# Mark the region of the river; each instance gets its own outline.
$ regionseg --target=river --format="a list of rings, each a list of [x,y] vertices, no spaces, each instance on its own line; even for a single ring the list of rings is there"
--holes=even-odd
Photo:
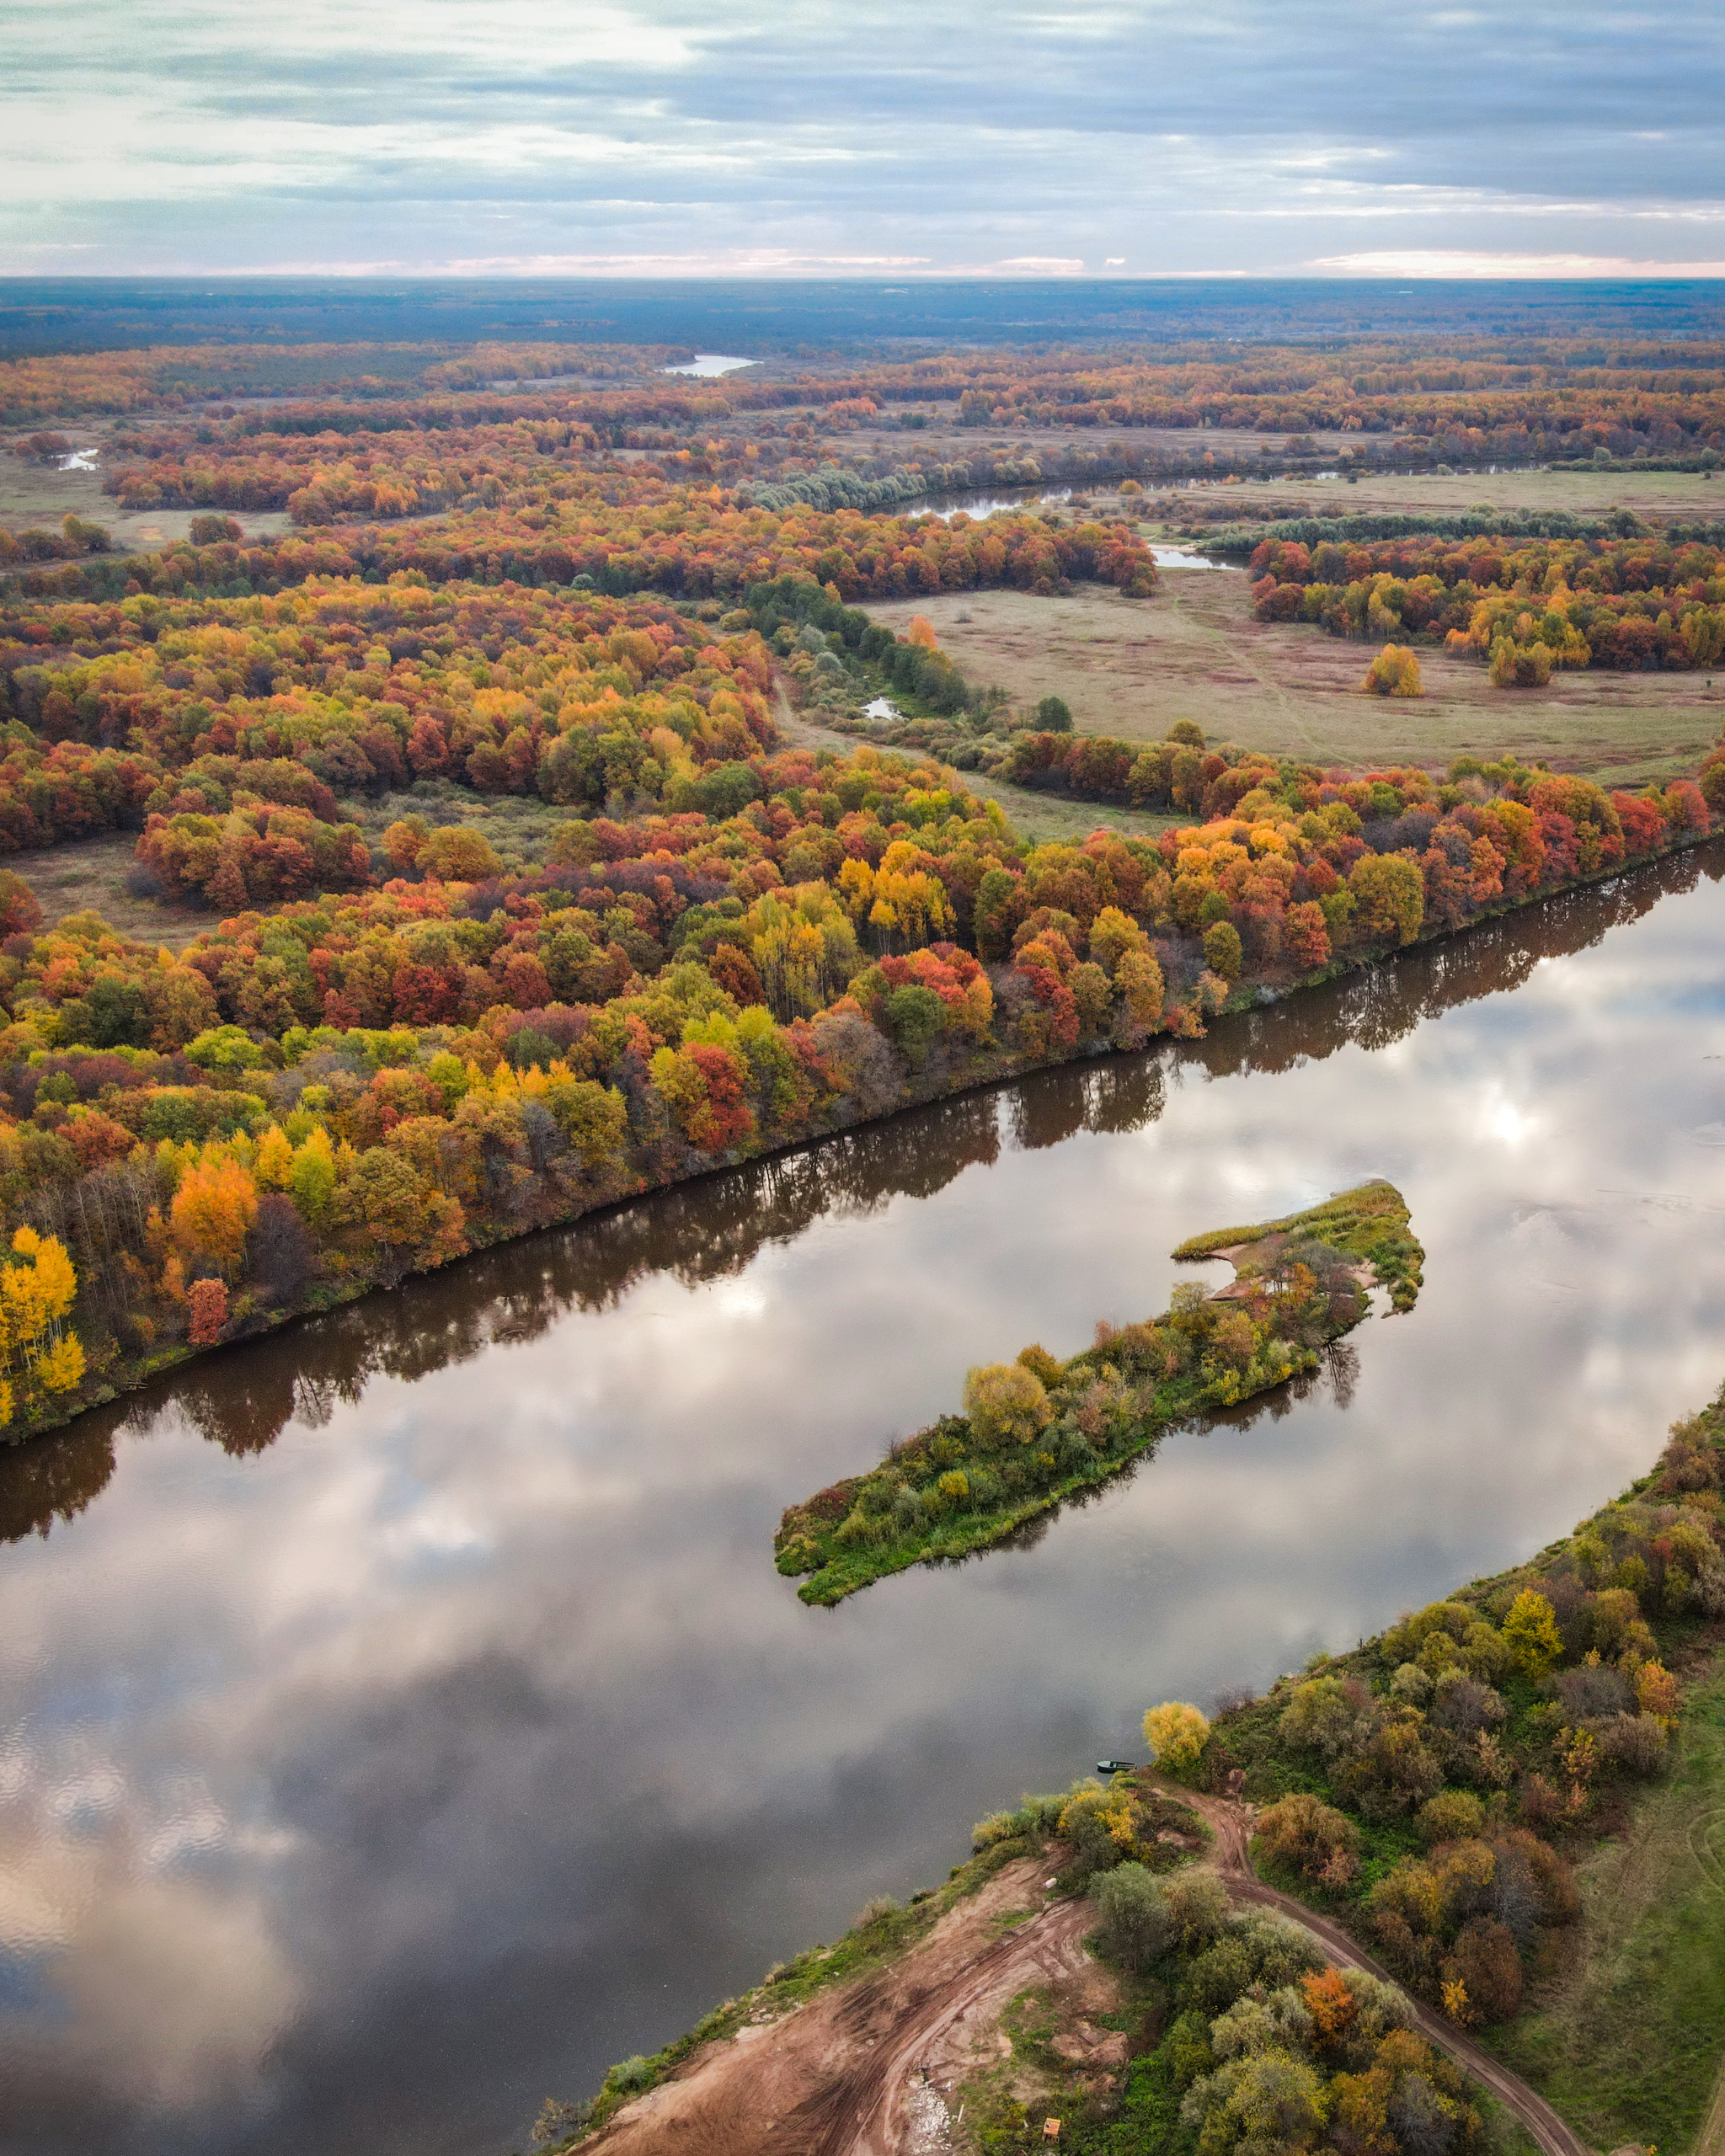
[[[1535,1551],[1648,1465],[1667,1425],[1725,1378],[1725,852],[1716,846],[1173,1045],[962,1099],[489,1255],[199,1369],[0,1462],[0,2070],[8,2156],[494,2156],[522,2147],[542,2097],[590,2091],[611,2059],[657,2046],[782,1956],[840,1930],[867,1897],[938,1881],[984,1811],[1138,1751],[1145,1705],[1267,1680],[1461,1581]],[[1184,1235],[1290,1209],[1380,1172],[1402,1185],[1429,1257],[1417,1310],[1365,1323],[1305,1396],[1188,1433],[1025,1547],[884,1582],[830,1613],[804,1609],[770,1563],[778,1512],[956,1401],[965,1366],[1162,1308]]]

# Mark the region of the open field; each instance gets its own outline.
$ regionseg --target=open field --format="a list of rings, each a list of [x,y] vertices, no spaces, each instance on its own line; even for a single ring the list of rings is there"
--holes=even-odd
[[[21,461],[10,454],[8,443],[0,446],[0,526],[15,532],[32,527],[57,531],[67,513],[106,527],[120,550],[142,549],[188,536],[193,516],[211,512],[191,508],[153,508],[133,511],[122,509],[114,497],[103,494],[101,462],[90,470],[62,470]],[[234,514],[248,536],[287,531],[292,526],[286,510],[245,510]],[[73,421],[62,430],[79,451],[101,446],[105,430]]]
[[[1079,731],[1134,739],[1161,739],[1177,718],[1194,718],[1210,736],[1327,764],[1412,761],[1443,766],[1464,751],[1538,757],[1621,784],[1674,776],[1691,767],[1725,726],[1725,675],[1562,673],[1543,691],[1495,691],[1482,666],[1433,648],[1418,653],[1428,694],[1420,700],[1379,699],[1359,689],[1372,648],[1332,638],[1311,625],[1255,622],[1247,578],[1231,570],[1167,570],[1156,599],[1133,601],[1105,587],[1086,586],[1066,600],[997,590],[870,605],[869,613],[900,632],[918,611],[932,621],[943,648],[975,685],[1005,686],[1020,709],[1053,692],[1067,701]]]
[[[1130,835],[1153,838],[1188,819],[1155,812],[1077,801],[1019,787],[972,770],[961,774],[964,786],[974,793],[997,801],[1009,821],[1021,835],[1037,843],[1078,842],[1098,828],[1116,830]],[[823,726],[795,710],[782,697],[775,717],[785,741],[853,755],[859,739]],[[883,753],[915,759],[928,752],[883,744]]]
[[[1278,513],[1329,516],[1403,510],[1424,515],[1450,515],[1485,505],[1499,511],[1565,510],[1578,517],[1594,517],[1622,507],[1653,523],[1725,519],[1725,470],[1712,473],[1638,470],[1632,467],[1613,470],[1530,470],[1418,474],[1363,474],[1352,484],[1345,478],[1299,479],[1288,478],[1196,484],[1153,496],[1153,512],[1172,526],[1182,523],[1187,501],[1226,502],[1230,513],[1274,504]]]
[[[1717,2148],[1719,2116],[1708,2117],[1725,2043],[1725,1673],[1718,1673],[1690,1696],[1675,1770],[1640,1804],[1626,1836],[1605,1844],[1582,1871],[1584,1934],[1580,1955],[1546,1999],[1493,2047],[1514,2069],[1526,2076],[1599,2148],[1653,2143],[1668,2156],[1702,2155],[1701,2135],[1711,2123],[1706,2156]]]
[[[116,931],[148,944],[182,949],[214,921],[216,915],[131,895],[125,881],[133,865],[136,834],[128,831],[107,834],[31,852],[0,857],[0,864],[22,878],[44,908],[45,926],[51,926],[67,915],[88,910],[98,912]]]

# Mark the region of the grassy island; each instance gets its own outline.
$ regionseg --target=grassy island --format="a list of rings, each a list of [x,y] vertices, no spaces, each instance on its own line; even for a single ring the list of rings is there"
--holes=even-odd
[[[1214,1296],[1195,1283],[1181,1284],[1162,1317],[1119,1328],[1100,1323],[1093,1345],[1063,1363],[1038,1344],[1024,1349],[1014,1363],[973,1368],[965,1380],[964,1410],[896,1444],[875,1470],[836,1484],[785,1511],[775,1541],[778,1570],[788,1576],[809,1575],[798,1592],[806,1603],[832,1604],[876,1579],[919,1562],[954,1558],[997,1543],[1069,1497],[1099,1484],[1154,1445],[1168,1428],[1204,1408],[1231,1406],[1316,1367],[1319,1349],[1357,1324],[1368,1310],[1368,1282],[1385,1286],[1398,1311],[1413,1306],[1423,1253],[1410,1231],[1407,1205],[1391,1183],[1374,1180],[1301,1213],[1190,1239],[1173,1253],[1179,1259],[1231,1258],[1236,1277]]]

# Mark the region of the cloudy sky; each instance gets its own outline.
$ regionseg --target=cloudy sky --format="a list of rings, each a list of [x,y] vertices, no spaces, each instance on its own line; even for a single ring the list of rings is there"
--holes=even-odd
[[[1673,5],[1654,17],[1612,1],[1395,11],[1353,0],[1271,6],[1263,0],[915,0],[763,6],[755,0],[280,0],[265,8],[186,0],[0,0],[0,272],[296,270],[490,273],[1081,274],[1725,274],[1725,137],[1717,125],[1724,49],[1717,5]]]

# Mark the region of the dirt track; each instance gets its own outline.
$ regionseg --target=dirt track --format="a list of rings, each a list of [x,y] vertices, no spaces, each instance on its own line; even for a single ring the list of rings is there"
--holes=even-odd
[[[698,2053],[681,2073],[628,2107],[586,2147],[610,2156],[932,2156],[948,2143],[920,2091],[948,2085],[977,2060],[1004,2005],[1028,1986],[1082,1979],[1088,1963],[1081,1943],[1094,1917],[1085,1899],[1054,1903],[996,1938],[994,1919],[1043,1903],[1049,1859],[1015,1862],[943,1918],[927,1938],[896,1962]],[[1204,1863],[1220,1876],[1234,1900],[1271,1908],[1311,1933],[1335,1961],[1396,1980],[1342,1929],[1258,1880],[1250,1860],[1251,1810],[1242,1804],[1169,1785],[1164,1792],[1202,1814],[1215,1838]],[[1532,2089],[1438,2015],[1413,2002],[1419,2032],[1503,2103],[1549,2156],[1594,2156],[1586,2143]]]
[[[952,1909],[915,1949],[877,1974],[831,1989],[787,2015],[699,2054],[685,2072],[628,2108],[586,2147],[614,2156],[675,2150],[676,2156],[756,2156],[756,2152],[783,2151],[785,2156],[901,2156],[946,2146],[913,2116],[922,2072],[941,2086],[969,2064],[1007,2002],[1029,1986],[1081,1975],[1087,1960],[1080,1943],[1094,1915],[1084,1900],[1056,1902],[995,1940],[991,1919],[1044,1901],[1045,1859],[1009,1864],[978,1893]]]

